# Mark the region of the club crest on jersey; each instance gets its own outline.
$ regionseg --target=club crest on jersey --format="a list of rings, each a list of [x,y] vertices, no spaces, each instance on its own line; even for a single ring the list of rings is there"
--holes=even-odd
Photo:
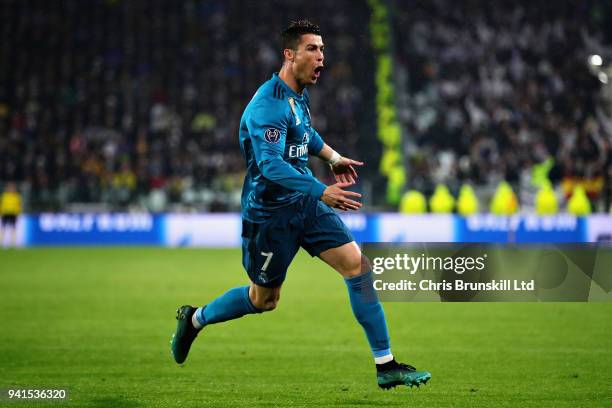
[[[303,144],[308,144],[309,142],[310,137],[308,132],[304,132],[303,138],[302,141]]]
[[[279,142],[281,138],[281,134],[279,130],[274,128],[270,128],[265,131],[264,136],[265,141],[272,144],[275,144]]]

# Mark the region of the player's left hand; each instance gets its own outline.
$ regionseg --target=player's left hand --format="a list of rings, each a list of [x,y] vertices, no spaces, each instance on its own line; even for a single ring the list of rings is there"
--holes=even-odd
[[[341,159],[334,165],[330,166],[337,182],[342,183],[346,183],[355,184],[358,177],[357,173],[354,166],[363,166],[365,163],[344,157],[341,157]]]

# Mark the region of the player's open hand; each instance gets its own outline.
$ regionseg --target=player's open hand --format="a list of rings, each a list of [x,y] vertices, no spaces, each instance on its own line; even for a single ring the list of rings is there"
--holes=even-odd
[[[339,183],[346,183],[355,184],[358,177],[357,173],[354,166],[362,166],[365,164],[363,162],[357,161],[346,157],[342,157],[336,164],[331,166],[332,172],[334,173],[336,181]]]
[[[324,191],[321,200],[331,207],[345,211],[354,210],[358,210],[363,205],[359,202],[352,199],[350,197],[358,198],[362,198],[360,193],[344,190],[344,188],[351,186],[354,182],[340,182],[329,186]]]

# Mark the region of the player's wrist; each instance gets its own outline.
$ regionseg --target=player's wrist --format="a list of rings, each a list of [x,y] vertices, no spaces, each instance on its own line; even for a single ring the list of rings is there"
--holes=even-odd
[[[334,166],[339,163],[342,158],[342,156],[338,153],[337,152],[332,150],[332,154],[329,160],[327,161],[330,166]]]

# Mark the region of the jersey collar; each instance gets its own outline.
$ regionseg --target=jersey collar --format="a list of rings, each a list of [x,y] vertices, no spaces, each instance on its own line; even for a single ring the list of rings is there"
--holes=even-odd
[[[278,72],[274,72],[276,73],[273,73],[272,79],[276,81],[281,84],[282,87],[287,91],[289,95],[295,98],[302,99],[305,91],[305,88],[301,95],[297,93],[290,87],[279,77]]]

